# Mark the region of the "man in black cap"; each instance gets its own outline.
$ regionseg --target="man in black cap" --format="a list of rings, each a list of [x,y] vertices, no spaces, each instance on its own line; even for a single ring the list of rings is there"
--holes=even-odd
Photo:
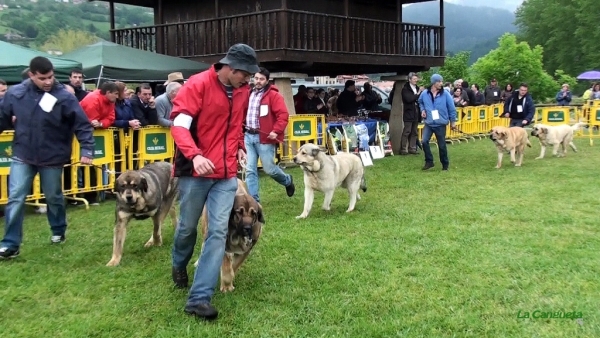
[[[487,86],[484,91],[485,103],[487,105],[491,105],[502,102],[501,95],[501,89],[498,85],[497,81],[494,77],[493,79],[491,79],[490,85]]]
[[[182,87],[173,101],[173,107],[170,118],[174,121],[171,130],[176,146],[174,162],[174,176],[179,177],[180,213],[172,251],[172,277],[176,286],[182,288],[187,287],[188,283],[187,266],[192,256],[196,242],[199,218],[204,207],[209,210],[207,237],[203,247],[185,308],[186,313],[210,320],[216,319],[219,313],[210,303],[217,283],[224,255],[228,224],[237,188],[237,171],[238,161],[245,161],[246,155],[244,144],[243,121],[249,105],[248,84],[251,75],[259,71],[255,50],[244,44],[236,44],[230,48],[226,56],[208,70],[192,76]]]

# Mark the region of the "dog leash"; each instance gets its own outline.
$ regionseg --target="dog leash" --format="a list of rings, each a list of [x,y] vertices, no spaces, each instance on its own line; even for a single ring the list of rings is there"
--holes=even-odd
[[[18,162],[29,165],[46,168],[62,168],[74,166],[82,163],[80,161],[71,163],[61,166],[53,166],[41,164],[35,164],[32,162],[26,161],[22,159],[14,157],[9,158],[13,161]],[[101,170],[103,172],[114,175],[119,174],[121,174],[121,172],[114,171],[107,168],[106,169],[101,166],[102,165],[87,164],[83,164],[84,165],[82,166],[87,166],[94,167]]]

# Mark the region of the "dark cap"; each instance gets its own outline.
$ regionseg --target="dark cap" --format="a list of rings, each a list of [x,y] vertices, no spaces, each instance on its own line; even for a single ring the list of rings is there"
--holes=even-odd
[[[491,81],[492,82],[497,82],[496,78],[492,78]]]
[[[241,70],[253,74],[259,72],[259,70],[256,53],[255,53],[254,49],[245,44],[239,43],[230,47],[228,51],[226,56],[219,61],[220,64],[226,64],[231,68],[237,70]]]

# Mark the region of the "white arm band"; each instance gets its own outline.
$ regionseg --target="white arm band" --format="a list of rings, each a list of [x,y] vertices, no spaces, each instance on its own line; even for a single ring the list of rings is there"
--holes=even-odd
[[[173,124],[173,126],[181,127],[185,128],[189,130],[191,126],[193,119],[191,116],[184,114],[180,114],[174,119]]]

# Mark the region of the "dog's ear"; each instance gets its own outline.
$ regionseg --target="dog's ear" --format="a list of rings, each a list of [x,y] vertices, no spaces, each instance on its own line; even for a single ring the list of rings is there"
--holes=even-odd
[[[318,156],[318,155],[321,150],[318,148],[316,148],[312,150],[312,156],[314,157]]]
[[[257,220],[264,225],[265,221],[263,214],[262,208],[260,204],[258,204],[257,216]]]
[[[540,129],[542,130],[541,131],[546,134],[548,133],[548,128],[544,127]]]
[[[143,192],[147,192],[148,190],[148,183],[145,177],[141,177],[139,186],[140,188]]]

